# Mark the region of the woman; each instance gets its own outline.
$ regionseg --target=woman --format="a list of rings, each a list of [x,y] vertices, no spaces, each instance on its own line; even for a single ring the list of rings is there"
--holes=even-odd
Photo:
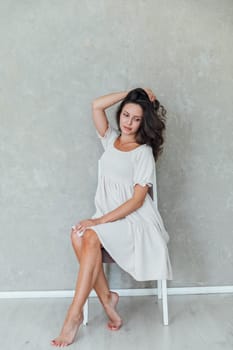
[[[118,330],[122,325],[122,320],[116,310],[119,298],[117,293],[110,291],[102,266],[101,247],[103,246],[121,268],[133,276],[136,280],[141,281],[160,279],[172,279],[172,271],[167,248],[169,237],[163,224],[162,219],[151,198],[153,182],[155,178],[155,163],[162,150],[163,138],[162,133],[165,128],[164,119],[166,112],[150,89],[137,88],[127,92],[112,93],[98,98],[92,102],[93,118],[97,135],[100,139],[104,148],[104,152],[99,161],[98,184],[95,197],[96,213],[89,219],[83,220],[72,227],[71,237],[74,250],[80,265],[74,297],[67,314],[63,327],[59,336],[50,343],[55,346],[66,346],[73,342],[79,327],[83,321],[83,307],[92,289],[94,289],[109,319],[107,326],[111,330]],[[117,110],[116,119],[118,129],[113,128],[106,117],[105,109],[113,105],[122,100]]]

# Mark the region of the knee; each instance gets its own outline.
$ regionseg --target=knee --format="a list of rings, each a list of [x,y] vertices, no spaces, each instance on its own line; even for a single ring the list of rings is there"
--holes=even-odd
[[[77,233],[77,231],[72,230],[71,233],[71,237],[70,235],[71,239],[72,245],[75,246],[79,245],[79,237]]]
[[[72,230],[71,233],[70,237],[72,242],[73,243],[75,239],[75,235],[76,237],[77,235],[76,231]]]
[[[100,247],[100,242],[97,235],[93,230],[89,229],[87,229],[84,234],[83,237],[83,243],[85,246],[92,247],[97,247],[99,245]]]

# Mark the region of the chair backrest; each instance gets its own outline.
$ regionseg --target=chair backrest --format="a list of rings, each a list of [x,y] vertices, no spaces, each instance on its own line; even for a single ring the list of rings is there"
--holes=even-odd
[[[157,185],[156,168],[156,164],[155,162],[154,169],[153,181],[153,185],[149,190],[149,194],[150,194],[154,204],[155,205],[156,209],[158,209],[158,205],[157,190]]]

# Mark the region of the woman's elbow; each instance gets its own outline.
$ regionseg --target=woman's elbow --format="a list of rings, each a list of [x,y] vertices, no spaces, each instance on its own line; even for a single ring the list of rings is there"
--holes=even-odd
[[[101,109],[101,106],[98,100],[99,99],[94,99],[92,102],[92,110]]]
[[[96,103],[97,105],[96,100],[93,100],[91,105],[92,107],[92,109],[96,109]]]

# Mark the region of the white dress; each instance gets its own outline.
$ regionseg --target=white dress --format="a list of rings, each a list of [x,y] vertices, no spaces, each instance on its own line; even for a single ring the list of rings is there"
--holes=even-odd
[[[123,218],[110,222],[87,227],[95,231],[98,236],[101,243],[105,249],[122,269],[127,272],[137,281],[143,281],[163,279],[169,280],[173,279],[167,244],[169,240],[169,236],[165,228],[159,212],[152,200],[153,192],[151,191],[155,174],[155,162],[151,147],[145,144],[137,147],[136,149],[129,151],[119,151],[113,144],[116,139],[119,135],[119,131],[111,126],[109,122],[108,129],[103,137],[96,131],[97,135],[100,139],[104,148],[104,151],[98,162],[98,183],[95,198],[96,213],[91,218],[97,218],[115,209],[133,196],[134,186],[136,183],[143,186],[147,184],[150,186],[143,205],[138,209]]]

